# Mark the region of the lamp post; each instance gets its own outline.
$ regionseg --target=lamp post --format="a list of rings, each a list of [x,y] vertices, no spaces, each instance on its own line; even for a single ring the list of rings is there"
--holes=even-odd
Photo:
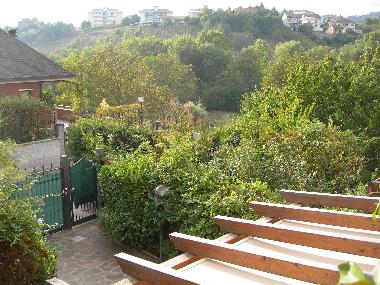
[[[159,200],[166,200],[169,195],[169,190],[166,186],[162,185],[159,185],[154,189],[155,195]],[[161,220],[160,227],[160,261],[162,261],[162,248],[164,237],[164,222],[165,221]]]
[[[138,101],[140,104],[140,124],[143,124],[143,109],[144,97],[142,96],[140,97],[138,97]]]

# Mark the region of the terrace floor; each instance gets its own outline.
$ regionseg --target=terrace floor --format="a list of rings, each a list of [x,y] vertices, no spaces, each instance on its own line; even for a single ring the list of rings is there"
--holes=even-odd
[[[114,260],[113,255],[120,252],[124,252],[149,260],[153,259],[137,250],[129,248],[113,242],[102,232],[96,220],[88,222],[77,226],[70,230],[64,231],[54,234],[49,237],[49,242],[57,245],[60,252],[58,259],[57,270],[57,277],[71,285],[88,285],[86,284],[103,285],[112,284],[126,277]]]

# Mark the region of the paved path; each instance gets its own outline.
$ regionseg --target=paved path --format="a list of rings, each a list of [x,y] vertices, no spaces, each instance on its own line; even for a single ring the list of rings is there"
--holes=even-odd
[[[113,255],[120,252],[125,252],[142,258],[149,259],[149,257],[145,256],[140,252],[136,250],[127,248],[112,242],[101,230],[96,220],[94,220],[72,228],[73,230],[60,232],[50,236],[48,240],[52,243],[56,243],[60,251],[57,268],[57,277],[71,285],[108,285],[123,279],[125,276],[121,271],[119,267],[113,259]]]

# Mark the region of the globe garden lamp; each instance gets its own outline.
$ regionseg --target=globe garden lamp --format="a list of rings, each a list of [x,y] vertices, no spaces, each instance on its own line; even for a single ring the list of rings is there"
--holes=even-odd
[[[144,97],[142,96],[140,97],[138,97],[138,101],[140,104],[140,124],[143,124],[143,109]]]
[[[154,191],[155,191],[155,196],[161,200],[162,200],[166,199],[169,195],[169,189],[167,187],[163,185],[160,185],[156,187]]]
[[[155,196],[160,200],[166,200],[168,197],[170,193],[168,187],[167,187],[163,185],[158,185],[154,190]],[[165,222],[163,219],[160,224],[160,261],[162,261],[162,249],[164,237],[164,230]]]

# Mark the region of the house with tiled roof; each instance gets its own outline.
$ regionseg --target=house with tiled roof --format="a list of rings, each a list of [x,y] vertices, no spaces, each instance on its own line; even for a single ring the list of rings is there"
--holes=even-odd
[[[298,29],[301,24],[301,20],[302,16],[305,11],[303,10],[295,10],[291,11],[284,11],[283,13],[282,20],[284,25],[292,29],[293,30],[298,30]]]
[[[42,84],[52,82],[64,81],[73,78],[73,74],[67,71],[48,58],[24,43],[17,39],[15,31],[6,32],[0,29],[0,96],[32,96],[36,98],[40,98],[42,90]]]
[[[323,29],[321,21],[321,17],[317,14],[316,13],[304,10],[292,10],[288,11],[284,11],[283,13],[282,20],[284,24],[284,25],[289,27],[293,30],[298,30],[299,26],[304,24],[311,25],[314,32],[323,32]]]
[[[323,32],[323,29],[321,21],[321,17],[317,14],[316,13],[307,11],[302,16],[301,20],[301,24],[308,24],[312,26],[314,32]]]

